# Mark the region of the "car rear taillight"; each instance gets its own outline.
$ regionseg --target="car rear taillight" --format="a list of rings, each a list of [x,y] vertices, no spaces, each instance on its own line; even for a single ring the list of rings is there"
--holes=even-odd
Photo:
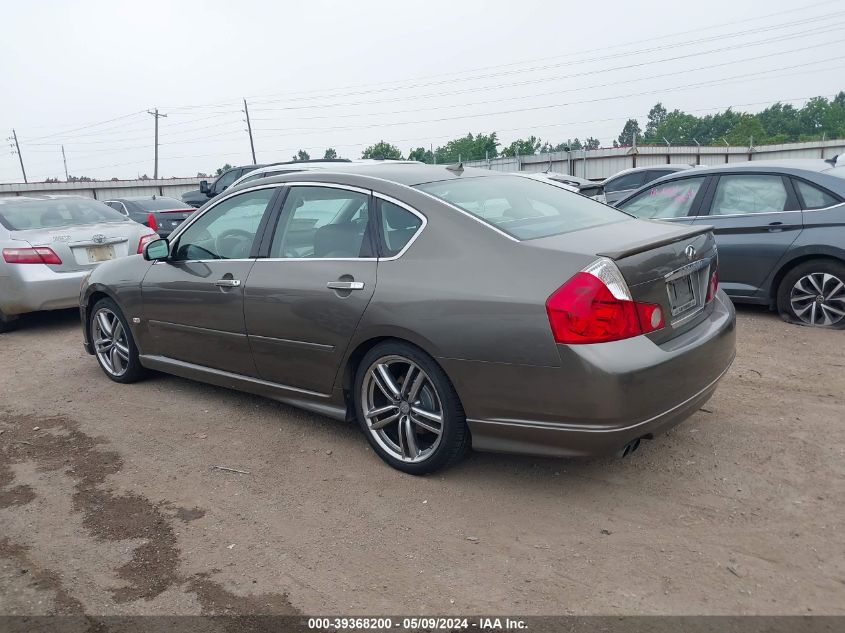
[[[708,281],[708,285],[705,303],[709,302],[714,299],[716,294],[718,290],[718,264],[714,264],[713,270]]]
[[[661,305],[633,301],[629,290],[619,270],[611,260],[602,258],[575,275],[546,300],[546,309],[554,338],[558,343],[571,344],[599,343],[625,339],[658,330],[666,326]]]
[[[147,219],[147,226],[153,230],[153,231],[157,231],[158,227],[156,219],[154,214],[153,213],[149,213]]]
[[[62,261],[58,255],[49,247],[32,247],[28,248],[7,248],[2,251],[4,262],[12,264],[46,264],[61,265]]]
[[[142,254],[145,246],[150,242],[159,238],[159,236],[155,233],[145,235],[140,238],[137,249],[137,254]]]

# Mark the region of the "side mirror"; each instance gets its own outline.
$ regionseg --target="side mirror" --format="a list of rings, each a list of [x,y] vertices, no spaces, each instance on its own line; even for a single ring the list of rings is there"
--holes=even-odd
[[[148,261],[166,260],[169,256],[170,246],[167,239],[158,239],[148,243],[145,247],[143,253],[144,259]]]
[[[207,195],[211,192],[210,191],[209,185],[207,180],[201,180],[199,186],[201,194],[202,193]]]

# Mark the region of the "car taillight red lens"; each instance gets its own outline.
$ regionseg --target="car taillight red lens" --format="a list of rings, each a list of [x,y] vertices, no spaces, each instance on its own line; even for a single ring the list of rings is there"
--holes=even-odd
[[[58,255],[49,247],[35,247],[33,248],[17,248],[3,249],[3,258],[6,263],[19,264],[44,264],[61,265],[62,261]]]
[[[157,234],[153,233],[151,234],[145,235],[140,238],[137,249],[137,254],[142,254],[145,246],[150,242],[159,238]]]
[[[558,343],[573,344],[599,343],[625,339],[661,329],[666,325],[661,305],[633,301],[618,269],[608,260],[600,260],[598,264],[578,273],[551,295],[546,302],[546,308],[554,338]],[[606,281],[614,288],[615,292],[607,285]]]
[[[157,222],[154,214],[149,212],[147,220],[147,226],[153,230],[153,231],[157,231],[158,229]]]
[[[711,301],[715,296],[718,290],[718,266],[715,264],[708,283],[708,287],[706,297],[706,303]]]

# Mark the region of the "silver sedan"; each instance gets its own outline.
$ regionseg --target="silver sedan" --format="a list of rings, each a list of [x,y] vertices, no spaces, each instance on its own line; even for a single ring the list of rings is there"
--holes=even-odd
[[[88,198],[68,196],[0,198],[0,333],[10,329],[19,315],[31,312],[67,308],[77,306],[82,279],[101,262],[140,253],[147,242],[159,236],[148,228],[127,218],[100,202]]]

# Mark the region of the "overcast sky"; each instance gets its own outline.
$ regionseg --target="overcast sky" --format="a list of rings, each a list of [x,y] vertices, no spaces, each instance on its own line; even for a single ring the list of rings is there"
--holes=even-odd
[[[362,148],[384,138],[402,149],[439,144],[468,132],[497,132],[503,144],[533,134],[553,143],[591,135],[610,146],[629,116],[642,121],[655,101],[700,115],[729,106],[754,112],[779,99],[800,105],[808,96],[831,95],[845,88],[845,4],[837,0],[714,0],[691,2],[605,0],[599,3],[539,0],[317,1],[76,1],[5,2],[0,43],[0,129],[3,139],[16,128],[30,182],[64,175],[60,146],[64,143],[70,175],[129,178],[153,173],[153,118],[144,110],[160,108],[160,176],[192,176],[224,165],[251,163],[242,99],[249,100],[258,162],[289,160],[299,147],[318,159],[331,146],[343,157],[359,157]],[[22,181],[17,158],[5,143],[0,149],[0,182]]]

